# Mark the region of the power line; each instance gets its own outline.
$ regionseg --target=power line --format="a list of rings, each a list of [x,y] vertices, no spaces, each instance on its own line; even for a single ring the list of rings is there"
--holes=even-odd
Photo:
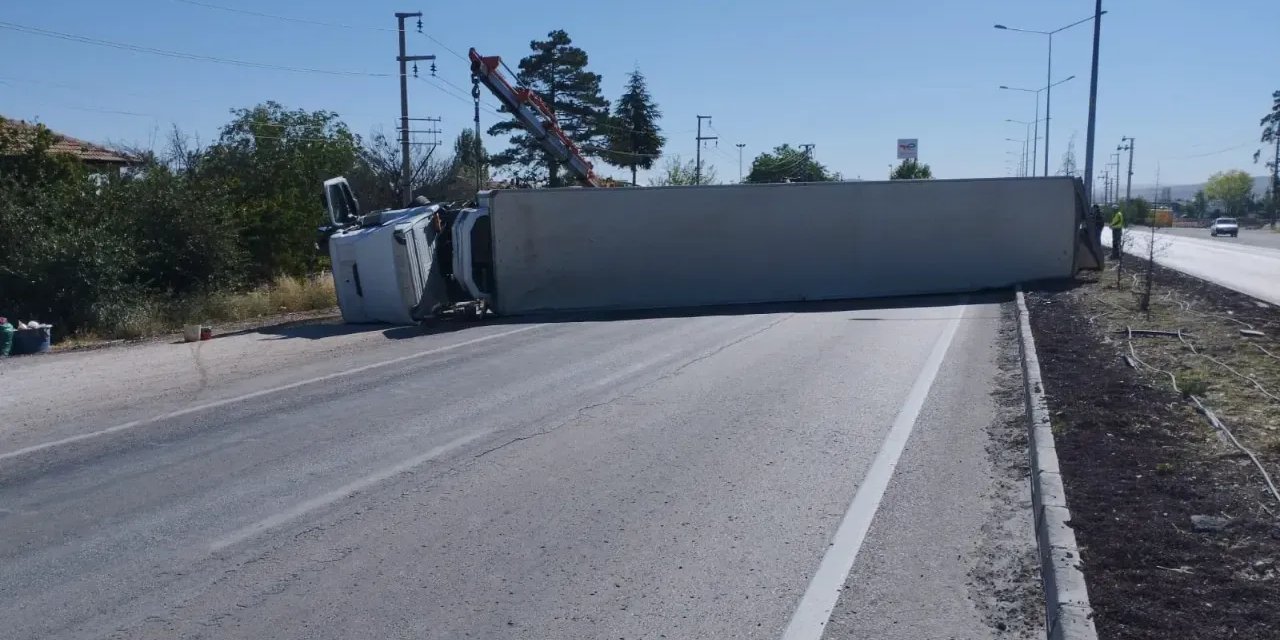
[[[417,79],[422,82],[446,95],[469,105],[473,104],[472,98],[468,95],[461,95],[443,86],[436,84],[426,77],[419,76]],[[482,102],[482,109],[489,113],[500,117],[504,117],[509,114],[503,114],[489,107],[486,103]],[[444,79],[436,77],[438,81]]]
[[[250,10],[241,9],[193,0],[173,0],[186,4],[208,8],[222,11],[297,23],[335,28],[389,32],[395,32],[395,29],[360,25],[351,25],[306,19],[259,12]]]
[[[432,41],[438,46],[442,48],[452,55],[465,62],[470,62],[469,58],[461,54],[427,32],[421,31],[420,33]]]
[[[353,30],[363,30],[379,32],[395,32],[395,29],[361,25],[354,25],[293,17],[235,8],[194,0],[173,0],[186,4],[233,13],[315,26]],[[461,54],[427,32],[420,32],[426,37],[451,54],[463,61],[468,61],[467,57]]]
[[[1256,143],[1248,143],[1239,145],[1210,152],[1179,157],[1178,159],[1191,159],[1211,156],[1229,152],[1252,146]]]
[[[105,40],[0,21],[0,28],[51,38],[105,47],[182,59],[216,63],[242,67],[305,73],[346,76],[388,77],[393,74],[352,71],[331,70],[314,68],[286,66],[201,55],[117,42]]]

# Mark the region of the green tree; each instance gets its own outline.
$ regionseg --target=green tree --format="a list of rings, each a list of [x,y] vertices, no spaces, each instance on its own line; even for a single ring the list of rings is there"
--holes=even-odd
[[[334,112],[290,110],[272,101],[251,108],[232,110],[234,119],[223,127],[218,142],[209,148],[202,163],[202,172],[209,178],[221,182],[230,196],[242,242],[249,259],[249,272],[252,282],[262,282],[280,274],[299,276],[314,272],[321,266],[321,257],[314,250],[314,229],[328,219],[317,193],[318,186],[327,178],[346,174],[357,167],[360,154],[359,142]]]
[[[1253,179],[1247,172],[1239,170],[1231,170],[1216,173],[1211,176],[1205,186],[1204,191],[1207,198],[1220,201],[1225,206],[1228,213],[1233,216],[1238,216],[1246,210],[1252,198]]]
[[[929,165],[921,163],[914,159],[906,159],[891,171],[889,176],[890,180],[931,179],[934,177]]]
[[[830,172],[809,154],[788,144],[775,147],[772,153],[762,153],[753,160],[750,172],[744,181],[748,183],[813,182],[820,182],[838,180],[839,176]]]
[[[533,91],[548,105],[565,134],[581,149],[603,148],[609,117],[609,101],[601,95],[601,76],[586,69],[588,58],[586,51],[572,45],[569,35],[562,29],[549,32],[548,39],[529,43],[534,53],[520,60],[517,80],[520,85]],[[512,119],[495,124],[488,129],[489,136],[511,134],[509,140],[511,147],[493,156],[490,163],[495,167],[503,168],[522,181],[543,181],[551,187],[562,186],[559,162],[543,151],[538,142],[526,133],[518,122]]]
[[[1272,94],[1273,104],[1270,112],[1261,119],[1260,124],[1263,128],[1260,141],[1265,144],[1273,144],[1275,149],[1273,159],[1266,162],[1265,166],[1271,169],[1271,182],[1267,198],[1273,227],[1280,216],[1280,89]],[[1254,155],[1254,163],[1259,162],[1262,152],[1260,148]]]
[[[698,184],[696,161],[692,160],[686,162],[682,160],[680,156],[674,156],[666,159],[657,176],[651,178],[649,182],[650,186],[686,186]],[[702,168],[701,184],[718,184],[718,178],[714,167],[704,164]]]
[[[637,69],[629,74],[626,91],[616,103],[614,113],[607,132],[607,147],[603,153],[604,160],[610,164],[622,168],[629,168],[631,172],[631,181],[634,186],[638,169],[652,169],[666,141],[657,122],[661,117],[661,112],[649,93],[643,74]]]
[[[488,166],[489,158],[473,129],[468,128],[461,131],[454,142],[452,158],[448,162],[448,167],[443,184],[442,200],[456,202],[475,201],[477,194],[477,181],[482,189],[487,188],[490,178]],[[477,180],[477,170],[480,174]]]
[[[1147,223],[1151,213],[1151,205],[1147,200],[1141,197],[1136,197],[1122,203],[1121,208],[1125,218],[1126,224],[1142,224]]]
[[[135,259],[132,282],[157,294],[175,297],[235,287],[243,283],[247,257],[241,243],[231,195],[218,182],[200,179],[198,174],[177,170],[155,158],[151,158],[127,174],[111,178],[98,193],[96,210],[105,218],[116,221],[128,235]]]
[[[1199,219],[1207,216],[1209,208],[1208,199],[1203,188],[1195,193],[1191,201],[1187,206],[1187,210],[1191,217]]]
[[[120,316],[130,295],[135,262],[134,244],[128,237],[129,221],[119,219],[103,208],[103,187],[74,158],[51,152],[57,136],[41,125],[0,121],[0,256],[0,307],[9,317],[53,323],[58,337],[75,328]]]

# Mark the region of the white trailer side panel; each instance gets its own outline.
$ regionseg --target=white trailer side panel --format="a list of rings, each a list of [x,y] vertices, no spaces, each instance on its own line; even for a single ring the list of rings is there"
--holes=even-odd
[[[494,192],[490,201],[494,241],[495,310],[506,314],[575,309],[637,309],[757,302],[855,298],[967,291],[1072,275],[1077,211],[1075,184],[1070,178],[1016,178],[1004,179],[862,182],[619,189],[522,190]]]

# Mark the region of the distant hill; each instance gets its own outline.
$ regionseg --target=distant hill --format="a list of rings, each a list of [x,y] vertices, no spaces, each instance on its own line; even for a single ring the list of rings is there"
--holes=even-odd
[[[1204,183],[1196,184],[1170,185],[1161,185],[1161,191],[1169,189],[1169,197],[1173,200],[1189,200],[1193,198],[1195,193],[1204,188]],[[1150,200],[1156,199],[1155,186],[1151,184],[1141,185],[1135,184],[1132,189],[1133,197],[1140,197]],[[1259,176],[1254,178],[1253,192],[1257,198],[1264,195],[1269,187],[1270,176]]]

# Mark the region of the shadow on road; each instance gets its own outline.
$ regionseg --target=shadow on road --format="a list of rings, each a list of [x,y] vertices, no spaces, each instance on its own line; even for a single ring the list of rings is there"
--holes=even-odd
[[[272,336],[276,339],[296,339],[317,340],[348,335],[381,332],[385,338],[396,340],[457,331],[479,323],[468,324],[458,321],[441,322],[423,325],[398,326],[381,323],[359,324],[343,324],[339,321],[330,320],[323,323],[298,323],[265,327],[245,332]]]
[[[823,313],[923,308],[969,304],[995,304],[1012,301],[1014,293],[1010,290],[1003,289],[961,294],[931,295],[837,300],[759,303],[619,311],[595,311],[540,313],[508,318],[489,319],[488,324],[502,324],[621,321],[646,319],[776,314],[781,313]],[[855,320],[876,320],[881,318],[851,318]]]
[[[328,319],[322,322],[300,322],[260,328],[243,332],[275,336],[275,339],[295,339],[318,340],[347,335],[380,332],[388,339],[406,339],[453,332],[481,326],[626,321],[650,319],[779,314],[784,313],[821,313],[910,309],[969,304],[996,304],[1013,301],[1013,291],[1005,289],[970,293],[842,300],[759,303],[635,310],[558,311],[506,317],[490,316],[481,321],[470,321],[459,318],[440,318],[415,326],[395,326],[383,324],[342,324],[340,320]],[[853,321],[899,321],[912,319],[897,317],[854,317]],[[936,316],[922,319],[939,320]]]

